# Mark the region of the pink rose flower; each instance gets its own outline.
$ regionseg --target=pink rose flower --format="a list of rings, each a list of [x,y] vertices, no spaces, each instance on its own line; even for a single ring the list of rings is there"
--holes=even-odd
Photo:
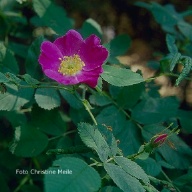
[[[72,85],[82,83],[86,84],[94,88],[97,84],[99,76],[103,72],[102,65],[106,60],[108,56],[108,50],[100,44],[100,40],[97,36],[93,35],[89,36],[85,41],[78,32],[74,30],[69,30],[65,35],[56,39],[53,43],[49,41],[44,41],[41,46],[41,53],[38,60],[41,65],[43,71],[46,76],[62,84],[67,85]]]

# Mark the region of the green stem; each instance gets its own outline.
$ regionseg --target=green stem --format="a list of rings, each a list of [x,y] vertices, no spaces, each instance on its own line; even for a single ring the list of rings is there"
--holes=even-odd
[[[112,157],[110,158],[106,161],[108,163],[114,160],[114,158]]]
[[[132,155],[127,156],[128,159],[134,160],[143,153],[145,152],[145,149],[141,150],[141,151],[136,153]]]
[[[40,164],[36,158],[32,158],[32,160],[36,168],[40,170],[41,168]]]
[[[83,101],[82,99],[82,102],[85,108],[89,114],[95,125],[99,125],[98,124],[96,120],[90,109],[91,107],[89,103],[85,98]]]
[[[85,86],[82,91],[82,98],[84,101],[86,94],[87,88]]]
[[[14,191],[15,192],[16,192],[20,191],[21,187],[30,179],[30,176],[28,175],[26,175],[21,181],[19,185]]]
[[[166,179],[172,186],[172,187],[176,189],[177,192],[182,192],[179,190],[180,189],[175,186],[174,185],[171,180],[163,170],[161,170],[162,173]]]
[[[178,78],[179,76],[179,74],[169,73],[162,73],[158,75],[157,76],[151,77],[145,80],[145,82],[149,82],[156,79],[157,78],[163,76],[174,77]],[[186,77],[183,79],[190,81],[192,81],[192,78],[188,77]]]
[[[73,130],[69,131],[59,136],[53,137],[48,140],[51,141],[57,139],[61,137],[63,137],[69,134],[76,132],[76,130]]]
[[[73,89],[65,87],[61,85],[23,85],[19,84],[18,87],[21,88],[50,88],[59,89],[63,89],[68,91],[72,93],[73,93]]]
[[[88,165],[92,167],[93,166],[103,166],[103,163],[99,162],[96,160],[92,158],[89,159],[95,162]]]

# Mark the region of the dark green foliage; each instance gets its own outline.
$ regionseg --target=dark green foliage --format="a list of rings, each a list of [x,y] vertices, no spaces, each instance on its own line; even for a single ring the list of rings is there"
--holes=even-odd
[[[192,58],[188,56],[184,56],[179,53],[175,43],[175,38],[173,36],[169,35],[167,35],[166,40],[167,46],[170,53],[169,55],[170,63],[170,71],[174,71],[173,70],[177,64],[182,64],[183,66],[182,72],[180,74],[176,81],[176,85],[179,85],[182,80],[190,73],[192,66]]]
[[[67,86],[56,82],[45,76],[38,61],[41,43],[46,39],[53,42],[57,36],[64,35],[69,29],[74,28],[85,38],[94,34],[104,40],[103,28],[92,18],[87,18],[87,12],[83,13],[85,18],[81,26],[73,21],[71,9],[75,7],[79,11],[82,5],[86,6],[87,1],[66,1],[63,6],[55,4],[58,1],[44,0],[23,1],[1,0],[0,7],[0,120],[0,191],[29,192],[35,191],[56,192],[70,191],[79,192],[160,192],[181,192],[192,191],[192,172],[191,168],[192,162],[191,138],[192,128],[192,117],[191,106],[185,106],[181,100],[174,96],[162,97],[159,92],[159,88],[153,80],[162,75],[171,76],[178,86],[184,80],[191,81],[190,75],[192,64],[192,25],[184,18],[191,14],[191,9],[179,14],[172,4],[163,6],[154,2],[149,3],[137,2],[138,6],[145,8],[153,14],[155,20],[166,34],[166,39],[162,40],[167,47],[161,55],[161,60],[155,59],[150,63],[156,71],[154,77],[145,80],[141,72],[135,72],[120,63],[118,57],[126,54],[130,47],[132,40],[127,34],[118,35],[104,45],[109,52],[109,56],[103,67],[103,72],[98,81],[98,85],[94,88],[81,84]],[[161,144],[154,145],[154,139],[163,134],[168,134]],[[183,70],[178,70],[181,64]],[[154,49],[154,53],[160,51]]]

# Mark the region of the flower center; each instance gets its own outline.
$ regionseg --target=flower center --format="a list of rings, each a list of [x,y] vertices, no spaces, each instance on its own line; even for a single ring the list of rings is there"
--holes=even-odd
[[[64,56],[63,58],[59,58],[59,60],[61,60],[60,66],[59,67],[58,72],[64,75],[68,75],[71,76],[76,74],[80,71],[82,70],[83,66],[85,66],[85,64],[77,54],[72,55],[74,56]]]

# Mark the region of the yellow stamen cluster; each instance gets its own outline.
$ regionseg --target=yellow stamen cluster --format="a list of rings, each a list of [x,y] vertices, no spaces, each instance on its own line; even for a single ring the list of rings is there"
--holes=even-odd
[[[82,70],[83,66],[85,66],[85,64],[77,54],[72,55],[74,56],[64,56],[63,58],[59,58],[60,61],[61,59],[60,67],[59,65],[58,72],[64,75],[67,75],[71,76],[76,74],[80,71]]]

